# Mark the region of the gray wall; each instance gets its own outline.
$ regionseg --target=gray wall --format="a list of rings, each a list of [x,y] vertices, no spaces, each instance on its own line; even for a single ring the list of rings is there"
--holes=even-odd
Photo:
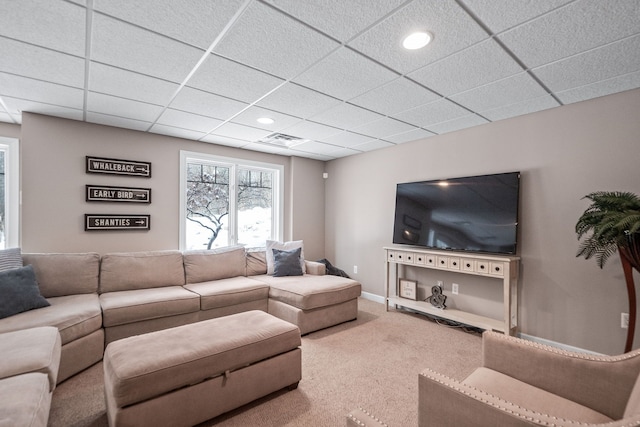
[[[596,190],[625,190],[640,194],[640,118],[640,89],[468,129],[372,152],[328,162],[326,186],[326,241],[327,257],[362,283],[364,292],[384,296],[384,246],[391,245],[396,183],[403,182],[513,171],[522,171],[519,242],[519,254],[522,258],[519,288],[519,323],[521,332],[568,345],[603,353],[620,353],[624,348],[626,331],[620,328],[620,312],[628,312],[625,282],[617,254],[601,271],[594,261],[575,257],[578,242],[574,230],[575,223],[589,203],[581,197]],[[474,280],[472,276],[451,277],[423,271],[419,276],[419,284],[430,287],[438,280],[444,280],[449,304],[468,309],[475,307],[483,314],[490,310],[500,319],[500,306],[492,297],[500,284]],[[460,284],[460,297],[453,298],[450,294],[452,280]],[[353,274],[353,265],[358,265],[358,274]]]
[[[315,226],[324,223],[324,209],[311,209],[306,200],[294,200],[292,196],[303,191],[301,184],[310,189],[309,195],[323,202],[324,183],[322,178],[323,162],[268,154],[170,137],[25,113],[21,129],[22,249],[26,252],[64,252],[85,251],[108,252],[177,249],[179,245],[179,176],[180,150],[192,151],[283,165],[285,174],[284,225],[284,239],[305,240],[305,255],[309,258],[324,257],[324,229]],[[112,213],[151,214],[151,231],[105,232],[84,232],[83,220],[85,213]],[[84,194],[85,184],[144,187],[152,189],[152,204],[134,206],[115,203],[86,203]],[[152,162],[152,177],[147,179],[85,173],[85,155]]]

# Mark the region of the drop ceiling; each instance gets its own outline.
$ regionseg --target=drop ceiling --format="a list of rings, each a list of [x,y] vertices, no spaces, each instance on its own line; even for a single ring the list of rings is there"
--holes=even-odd
[[[219,0],[0,0],[0,121],[20,124],[25,111],[265,152],[327,160],[343,157],[640,87],[640,0]],[[413,30],[428,30],[435,38],[423,49],[412,51],[401,48],[402,39]],[[274,132],[294,137],[291,147],[276,137],[268,139]],[[272,118],[271,125],[257,122],[260,117]]]

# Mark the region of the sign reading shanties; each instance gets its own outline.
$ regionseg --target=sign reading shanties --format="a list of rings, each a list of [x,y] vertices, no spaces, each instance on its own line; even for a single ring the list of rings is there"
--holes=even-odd
[[[150,230],[150,215],[121,215],[99,214],[85,214],[85,231],[114,230]]]
[[[151,163],[149,162],[134,161],[86,156],[86,173],[114,174],[119,175],[143,177],[150,178],[151,176]]]

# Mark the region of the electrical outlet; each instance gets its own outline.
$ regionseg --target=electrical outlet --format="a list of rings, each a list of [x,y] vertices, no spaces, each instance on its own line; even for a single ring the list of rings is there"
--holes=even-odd
[[[452,294],[457,295],[459,292],[459,285],[456,283],[452,283]]]
[[[436,284],[438,284],[436,285],[442,288],[444,283],[442,282],[444,281],[438,280]]]
[[[629,313],[623,313],[625,312],[621,313],[621,328],[626,329],[628,329],[629,325]]]
[[[353,267],[353,273],[356,274],[358,273],[358,267],[359,266],[355,265]]]

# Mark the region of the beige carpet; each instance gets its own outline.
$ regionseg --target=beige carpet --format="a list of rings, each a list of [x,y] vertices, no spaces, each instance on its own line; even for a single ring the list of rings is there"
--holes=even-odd
[[[289,392],[279,392],[205,423],[200,426],[246,427],[252,426],[345,426],[345,416],[354,408],[361,407],[373,413],[391,426],[417,426],[417,405],[418,373],[428,367],[455,378],[462,379],[481,364],[481,335],[439,325],[423,316],[393,310],[386,313],[383,304],[359,299],[359,316],[357,320],[310,334],[302,338],[303,362],[302,379],[297,389]],[[102,362],[58,385],[54,393],[49,425],[53,427],[107,427],[103,394]]]

